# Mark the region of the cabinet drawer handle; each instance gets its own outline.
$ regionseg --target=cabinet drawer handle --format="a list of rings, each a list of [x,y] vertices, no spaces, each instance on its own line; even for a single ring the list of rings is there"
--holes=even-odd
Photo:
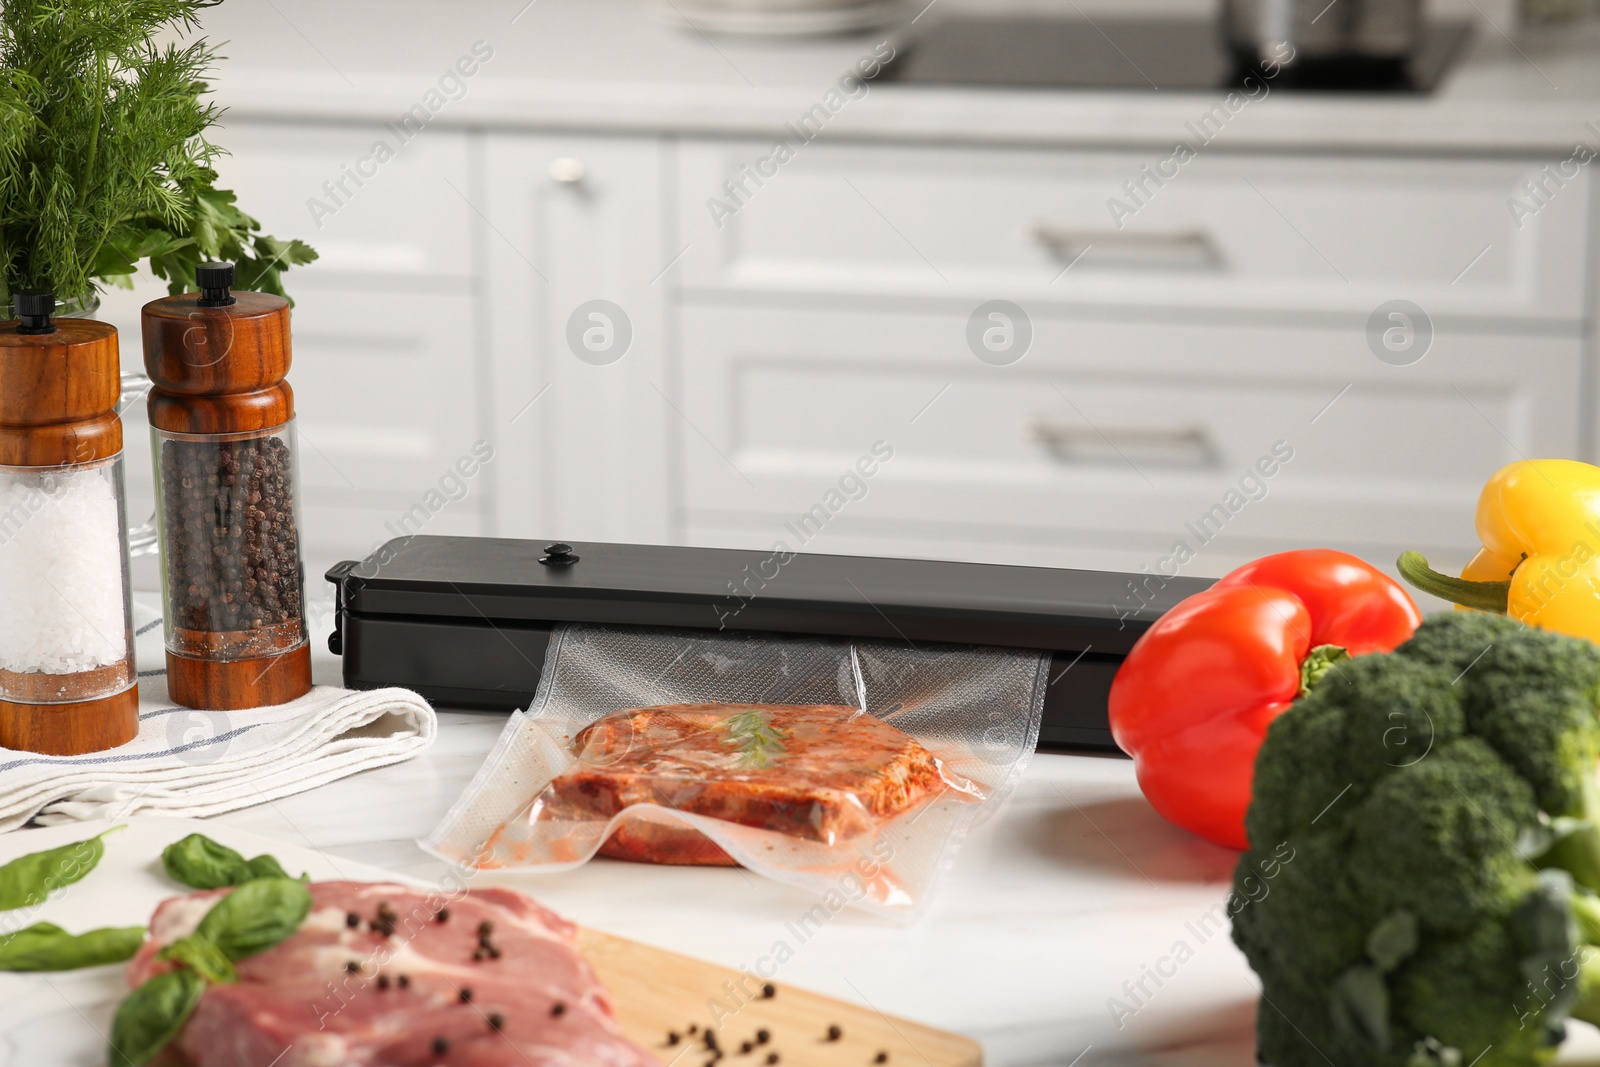
[[[1101,266],[1125,266],[1197,270],[1220,270],[1224,264],[1220,251],[1210,235],[1202,230],[1161,233],[1143,233],[1114,230],[1086,230],[1062,228],[1039,222],[1032,231],[1034,241],[1062,259],[1072,262],[1094,250],[1086,261]]]
[[[1172,430],[1068,425],[1038,418],[1028,427],[1031,439],[1045,446],[1059,461],[1077,463],[1124,462],[1132,452],[1139,461],[1171,466],[1210,467],[1219,464],[1220,453],[1206,429],[1199,426]]]

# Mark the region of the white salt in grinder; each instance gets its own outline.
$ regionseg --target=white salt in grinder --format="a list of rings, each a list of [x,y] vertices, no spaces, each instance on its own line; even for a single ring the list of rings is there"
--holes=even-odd
[[[33,291],[14,294],[17,320],[0,323],[0,747],[58,755],[77,755],[112,748],[132,740],[138,732],[138,691],[134,656],[124,493],[122,424],[118,414],[120,387],[117,331],[109,324],[85,319],[52,319],[56,303],[53,293]]]

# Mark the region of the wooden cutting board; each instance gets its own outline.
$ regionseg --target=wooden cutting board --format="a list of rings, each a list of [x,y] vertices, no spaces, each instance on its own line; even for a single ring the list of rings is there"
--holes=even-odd
[[[664,1063],[699,1066],[714,1058],[702,1039],[707,1028],[720,1021],[715,1037],[729,1064],[764,1064],[768,1053],[778,1052],[780,1067],[843,1067],[879,1063],[941,1067],[978,1067],[982,1062],[981,1046],[969,1039],[779,983],[771,983],[772,997],[763,997],[760,980],[721,966],[584,928],[579,934],[579,946],[615,999],[620,1020],[628,1035],[657,1054]],[[756,1048],[761,1029],[770,1034],[768,1044]],[[745,1041],[754,1046],[748,1057],[739,1053]],[[838,1027],[839,1039],[828,1040],[829,1027]],[[673,1032],[680,1037],[676,1044],[667,1043]]]
[[[704,1042],[705,1029],[713,1024],[725,1067],[763,1067],[770,1052],[779,1053],[778,1067],[848,1067],[882,1062],[927,1067],[981,1067],[982,1048],[968,1039],[776,982],[771,998],[762,998],[759,982],[731,969],[585,928],[578,945],[613,996],[624,1031],[670,1067],[699,1067],[714,1059]],[[26,921],[52,921],[70,930],[145,923],[158,903],[176,892],[161,870],[158,856],[166,844],[198,831],[248,855],[271,852],[292,872],[308,871],[312,878],[415,883],[371,866],[330,858],[315,850],[200,820],[136,817],[120,821],[128,827],[107,839],[106,855],[94,873],[29,914]],[[104,967],[66,974],[34,975],[0,973],[0,1026],[12,1063],[46,1063],[63,1067],[101,1067],[105,1061],[103,1036],[116,1005],[127,992],[120,967]],[[0,862],[95,835],[106,824],[87,823],[0,835]],[[741,1055],[743,1042],[755,1044],[760,1030],[768,1031],[768,1042]],[[838,1040],[826,1039],[831,1025],[840,1029]]]

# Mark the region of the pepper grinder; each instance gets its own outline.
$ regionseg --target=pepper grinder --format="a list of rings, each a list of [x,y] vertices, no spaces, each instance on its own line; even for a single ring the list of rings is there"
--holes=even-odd
[[[118,411],[120,384],[117,333],[110,324],[82,319],[53,320],[54,293],[28,290],[13,296],[18,319],[0,324],[0,747],[59,755],[80,755],[122,745],[138,734],[138,688],[134,657],[122,457],[123,433]]]
[[[311,658],[304,617],[303,572],[299,544],[293,394],[285,379],[291,364],[289,305],[281,296],[232,290],[235,269],[231,263],[202,263],[195,272],[199,292],[166,297],[144,305],[142,327],[146,368],[153,385],[148,401],[157,483],[158,516],[166,608],[165,633],[169,694],[176,703],[195,708],[230,710],[281,704],[305,694],[311,687]]]

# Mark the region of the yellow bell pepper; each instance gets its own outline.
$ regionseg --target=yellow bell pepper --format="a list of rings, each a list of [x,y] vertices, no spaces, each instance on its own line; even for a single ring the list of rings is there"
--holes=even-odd
[[[1600,642],[1600,467],[1572,460],[1552,459],[1517,461],[1494,474],[1481,492],[1474,522],[1483,545],[1457,579],[1434,572],[1420,554],[1406,551],[1397,563],[1402,576],[1419,589],[1467,608],[1505,614],[1532,626]]]

